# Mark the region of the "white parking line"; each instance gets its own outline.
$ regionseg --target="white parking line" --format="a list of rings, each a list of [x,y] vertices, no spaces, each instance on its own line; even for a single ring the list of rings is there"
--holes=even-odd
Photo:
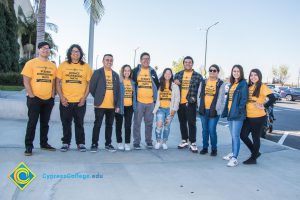
[[[289,133],[288,132],[284,132],[284,134],[283,135],[277,143],[282,145],[287,137]]]

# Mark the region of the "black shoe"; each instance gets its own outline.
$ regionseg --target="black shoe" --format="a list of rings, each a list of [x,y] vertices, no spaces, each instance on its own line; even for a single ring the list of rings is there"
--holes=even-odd
[[[105,149],[110,152],[116,152],[116,150],[113,145],[109,144],[110,145],[105,146]]]
[[[82,152],[86,152],[86,148],[84,144],[78,144],[77,147],[78,151]]]
[[[134,144],[133,146],[135,150],[141,150],[141,148],[140,144]]]
[[[257,155],[252,155],[252,157],[256,159],[260,157],[261,155],[261,153],[259,151]]]
[[[200,154],[202,154],[203,155],[208,153],[208,149],[207,148],[203,148],[200,152]]]
[[[217,150],[215,149],[213,150],[212,150],[210,155],[213,156],[217,156]]]
[[[44,144],[46,145],[42,145],[39,147],[43,150],[54,151],[56,151],[56,149],[50,145],[48,144]]]
[[[32,156],[32,147],[26,147],[26,149],[24,153],[25,156]]]
[[[90,150],[90,152],[94,153],[98,151],[98,146],[96,144],[92,144]]]
[[[151,143],[147,143],[147,147],[148,149],[152,149],[153,148],[153,144]]]
[[[250,158],[243,162],[243,164],[256,164],[257,162],[256,163],[256,158],[254,158],[251,156]]]
[[[63,144],[61,148],[60,149],[61,152],[65,152],[69,150],[69,144]]]

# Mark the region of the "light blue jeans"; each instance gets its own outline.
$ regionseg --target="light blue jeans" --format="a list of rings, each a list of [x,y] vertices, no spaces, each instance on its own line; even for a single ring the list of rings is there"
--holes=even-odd
[[[168,108],[159,108],[156,114],[156,123],[161,122],[163,126],[159,127],[156,124],[155,134],[156,132],[156,139],[157,141],[161,140],[162,132],[163,130],[163,140],[165,143],[168,139],[168,138],[170,131],[170,126],[173,118],[170,114],[170,109]]]
[[[240,145],[240,137],[241,129],[243,125],[243,121],[238,121],[234,120],[232,121],[228,121],[230,131],[232,138],[232,149],[233,157],[237,158],[239,153]]]

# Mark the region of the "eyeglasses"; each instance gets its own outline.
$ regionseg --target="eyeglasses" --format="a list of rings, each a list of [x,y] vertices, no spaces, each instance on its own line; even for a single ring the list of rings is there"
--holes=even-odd
[[[50,48],[43,47],[39,49],[43,50],[41,51],[50,51]]]
[[[218,71],[216,70],[209,69],[209,72],[213,72],[216,73]]]

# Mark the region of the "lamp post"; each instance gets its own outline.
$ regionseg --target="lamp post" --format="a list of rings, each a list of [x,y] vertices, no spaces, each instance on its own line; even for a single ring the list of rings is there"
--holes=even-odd
[[[141,47],[137,47],[134,51],[134,62],[133,69],[135,67],[136,55],[137,50]]]
[[[98,66],[98,61],[99,53],[96,57],[96,70]]]
[[[214,26],[218,24],[220,22],[217,22],[207,28],[206,31],[206,38],[205,53],[205,58],[204,69],[206,72],[206,62],[207,52],[207,48],[208,34],[209,29]]]

